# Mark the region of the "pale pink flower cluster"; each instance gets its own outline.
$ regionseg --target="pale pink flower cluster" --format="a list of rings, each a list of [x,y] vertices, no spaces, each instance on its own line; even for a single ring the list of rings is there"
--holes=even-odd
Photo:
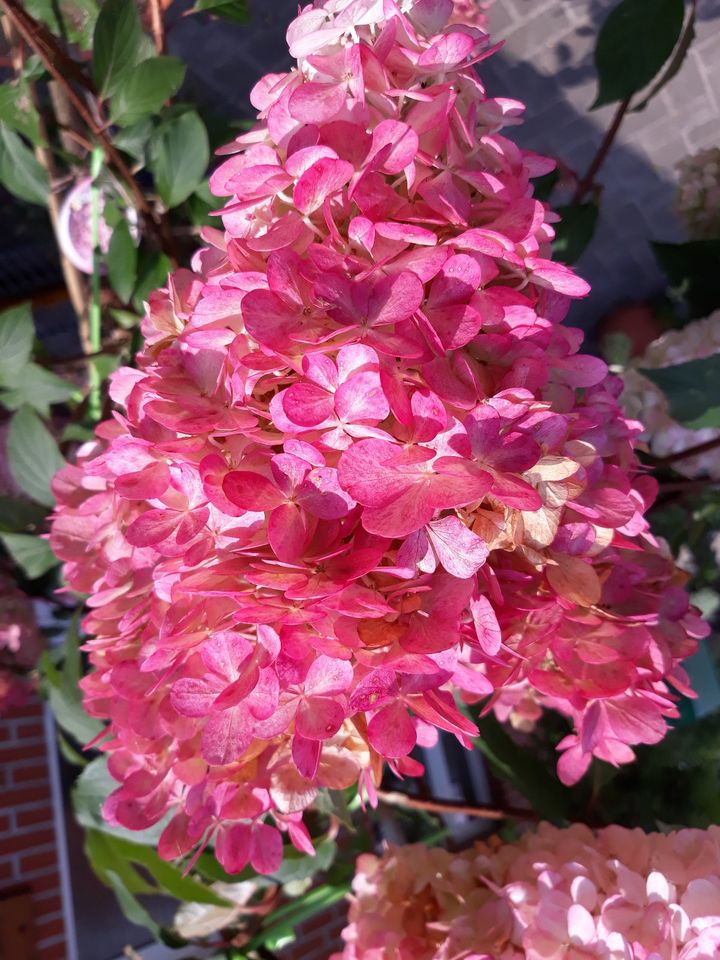
[[[453,10],[448,23],[453,23],[464,24],[477,27],[487,32],[488,28],[488,15],[487,11],[490,6],[490,2],[480,2],[480,0],[453,0]]]
[[[614,826],[595,832],[579,824],[563,830],[544,824],[512,845],[494,839],[459,853],[417,845],[388,848],[380,858],[365,853],[358,860],[344,949],[331,960],[603,960],[716,960],[720,954],[720,827],[682,830],[668,834],[650,833]]]
[[[704,149],[685,158],[677,165],[678,177],[676,200],[677,211],[685,224],[691,239],[711,239],[720,237],[720,147]]]
[[[720,311],[716,311],[707,318],[695,321],[678,330],[670,330],[651,343],[641,357],[634,359],[631,366],[623,372],[624,390],[621,401],[627,415],[641,421],[645,429],[641,436],[655,456],[664,457],[718,438],[720,431],[711,427],[693,430],[683,426],[671,416],[667,397],[655,384],[639,371],[646,369],[659,369],[673,366],[693,360],[706,358],[720,353]],[[698,455],[673,462],[673,469],[688,477],[708,476],[716,480],[720,479],[720,449],[713,449]]]
[[[358,784],[371,797],[385,761],[401,776],[422,772],[410,753],[446,729],[468,747],[477,728],[456,706],[454,691],[475,702],[524,682],[570,714],[576,729],[561,745],[563,779],[580,778],[594,754],[617,764],[633,758],[631,744],[659,741],[676,709],[667,682],[685,690],[681,659],[692,653],[705,628],[689,604],[671,560],[651,537],[644,516],[656,484],[639,473],[633,446],[641,425],[624,419],[617,404],[621,386],[600,360],[578,354],[582,333],[561,325],[571,300],[589,290],[569,269],[550,260],[553,215],[532,196],[531,178],[549,171],[548,160],[521,150],[500,132],[523,111],[517,101],[487,97],[474,66],[494,51],[484,31],[448,22],[453,0],[327,0],[305,8],[287,31],[294,70],[264,77],[251,93],[260,123],[222,151],[227,157],[210,179],[214,193],[229,198],[221,213],[223,229],[206,230],[207,247],[150,298],[138,366],[115,374],[111,396],[122,410],[54,481],[59,505],[51,538],[71,587],[90,597],[85,626],[93,671],[83,682],[87,711],[111,722],[104,748],[119,787],[105,805],[106,817],[134,829],[174,814],[160,842],[162,856],[179,856],[212,840],[225,868],[276,869],[284,830],[301,850],[310,850],[301,815],[321,789]]]
[[[42,650],[42,641],[35,617],[31,600],[7,577],[0,574],[0,716],[17,706],[23,705],[35,684],[31,672]]]

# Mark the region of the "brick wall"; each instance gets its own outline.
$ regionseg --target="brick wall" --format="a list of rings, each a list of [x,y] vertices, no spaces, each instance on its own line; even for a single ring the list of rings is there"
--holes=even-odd
[[[297,931],[297,938],[294,943],[281,951],[282,960],[326,960],[332,953],[342,951],[343,945],[340,934],[347,922],[347,904],[343,901],[312,917],[300,924]]]
[[[43,719],[43,706],[39,700],[35,700],[0,719],[0,956],[9,960],[65,960],[67,955],[57,843],[53,812],[48,750]],[[25,901],[24,896],[30,899],[29,919],[26,923],[20,919]],[[25,936],[18,926],[27,926],[28,951],[21,945]]]

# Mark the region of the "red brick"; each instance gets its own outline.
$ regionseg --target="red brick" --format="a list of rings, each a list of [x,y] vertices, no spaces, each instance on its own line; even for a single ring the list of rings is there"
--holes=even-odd
[[[62,917],[44,923],[42,919],[36,916],[34,923],[36,933],[36,937],[38,941],[49,938],[56,935],[62,935],[64,932],[64,921]]]
[[[42,853],[29,854],[21,858],[20,865],[22,874],[28,873],[46,867],[51,867],[57,865],[57,854],[55,849]]]
[[[4,742],[10,740],[10,729],[9,724],[5,723],[0,723],[0,742]]]
[[[42,960],[66,960],[67,950],[65,942],[63,941],[50,947],[44,947],[42,950]]]
[[[6,719],[10,720],[17,719],[31,718],[36,719],[42,717],[42,705],[38,699],[24,706],[12,708],[6,715]]]
[[[6,861],[0,863],[0,883],[2,883],[13,878],[13,865],[12,861]]]
[[[20,740],[27,739],[44,737],[44,728],[42,723],[31,721],[24,721],[16,724],[16,739]]]
[[[53,863],[50,869],[40,876],[28,881],[25,881],[30,888],[32,892],[60,889],[60,877],[55,864]]]
[[[34,906],[35,916],[40,917],[58,912],[62,910],[62,901],[59,894],[55,894],[45,897],[40,894],[35,893],[32,897],[32,901]]]
[[[9,816],[0,816],[0,834],[4,833],[10,830],[11,821]]]
[[[3,841],[2,853],[7,854],[19,851],[31,852],[35,848],[39,847],[46,844],[52,844],[55,840],[55,834],[53,829],[43,829],[25,833],[17,834]]]
[[[0,764],[9,764],[18,761],[28,760],[38,758],[46,758],[47,751],[45,742],[32,745],[24,745],[15,741],[15,745],[0,749]]]
[[[12,780],[14,784],[22,784],[32,782],[37,782],[48,781],[49,776],[46,764],[33,764],[27,766],[23,765],[21,766],[15,765],[12,769]]]
[[[0,809],[6,810],[15,809],[23,805],[45,801],[49,801],[51,798],[49,782],[45,784],[13,790],[4,791],[0,797]]]
[[[312,917],[302,923],[301,929],[303,933],[310,933],[320,931],[324,932],[332,926],[334,918],[326,913],[320,913]]]
[[[52,822],[53,816],[52,806],[47,805],[43,805],[34,809],[17,811],[15,819],[19,828],[32,825],[38,823]]]

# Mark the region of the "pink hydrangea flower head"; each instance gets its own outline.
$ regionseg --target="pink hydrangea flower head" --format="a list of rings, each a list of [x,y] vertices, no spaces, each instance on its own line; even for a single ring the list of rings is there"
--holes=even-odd
[[[23,705],[35,685],[31,672],[42,650],[42,638],[36,622],[31,600],[7,577],[0,575],[0,716],[14,707]]]
[[[365,853],[358,859],[343,952],[331,960],[390,960],[399,957],[426,960],[466,957],[478,960],[700,960],[715,960],[720,953],[720,828],[687,829],[668,834],[650,833],[613,826],[595,833],[580,824],[563,830],[545,824],[512,844],[502,844],[495,838],[458,853],[416,844],[389,848],[379,857]]]
[[[90,597],[85,626],[93,672],[83,680],[86,709],[110,722],[109,768],[120,785],[105,806],[106,817],[133,829],[173,815],[160,843],[162,856],[178,857],[211,841],[226,870],[276,868],[283,834],[308,851],[302,814],[321,790],[359,784],[371,797],[384,762],[404,777],[422,772],[411,751],[446,730],[468,747],[478,730],[456,704],[455,692],[472,702],[522,688],[570,716],[575,731],[562,746],[561,776],[577,780],[594,754],[617,764],[632,758],[631,745],[659,740],[676,708],[669,684],[687,689],[680,665],[704,630],[663,547],[651,537],[644,515],[655,492],[632,452],[641,425],[622,417],[618,385],[600,360],[578,354],[581,332],[561,325],[572,298],[587,294],[587,284],[550,257],[552,215],[532,194],[531,179],[551,169],[547,160],[518,148],[501,132],[523,109],[516,101],[488,97],[474,68],[495,49],[479,28],[450,22],[451,0],[327,0],[304,7],[286,35],[296,68],[263,78],[251,93],[259,124],[226,147],[210,183],[225,203],[203,249],[149,298],[137,368],[116,372],[110,392],[120,411],[55,479],[58,506],[51,539],[72,587]]]

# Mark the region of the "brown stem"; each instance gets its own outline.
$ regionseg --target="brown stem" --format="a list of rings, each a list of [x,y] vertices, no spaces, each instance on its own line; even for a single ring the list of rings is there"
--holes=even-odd
[[[488,819],[499,820],[514,817],[531,820],[536,820],[537,816],[531,811],[508,808],[504,810],[480,807],[468,806],[458,801],[434,798],[429,800],[425,800],[413,797],[401,792],[395,792],[377,791],[378,798],[384,803],[405,808],[422,810],[439,813],[454,814],[461,814]]]
[[[89,346],[86,311],[87,293],[86,283],[81,273],[68,259],[64,254],[58,243],[58,253],[67,292],[78,321],[79,336],[84,350]],[[35,151],[36,158],[47,174],[50,187],[48,194],[48,211],[54,234],[57,241],[60,205],[54,186],[59,179],[52,152],[47,146],[36,146]],[[11,47],[14,72],[19,79],[25,64],[21,46],[18,42],[18,32],[6,17],[2,22],[3,30]],[[27,86],[29,95],[38,118],[38,126],[41,139],[44,143],[48,143],[48,133],[34,83],[29,82]]]
[[[82,121],[103,149],[107,161],[125,183],[132,194],[134,205],[156,235],[162,249],[168,254],[173,266],[177,266],[174,243],[166,218],[157,216],[140,188],[122,156],[112,143],[106,132],[92,114],[85,102],[74,90],[63,71],[73,61],[62,52],[62,68],[57,53],[49,54],[47,46],[39,40],[35,27],[39,25],[22,7],[18,0],[0,0],[0,4],[23,38],[42,60],[46,68],[63,90]],[[85,87],[90,82],[85,77]]]
[[[720,435],[714,438],[695,445],[685,449],[654,460],[655,466],[661,466],[698,455],[720,447]]]
[[[631,97],[628,97],[619,104],[614,117],[588,169],[579,182],[573,195],[571,203],[580,203],[595,184],[595,178],[601,167],[612,145],[621,125],[623,119],[630,105]]]
[[[685,494],[698,492],[712,486],[717,486],[720,482],[710,478],[694,479],[688,478],[688,479],[660,484],[658,491],[659,495],[665,495],[673,493],[680,493]]]
[[[152,33],[157,53],[162,55],[165,50],[165,33],[163,19],[163,15],[160,0],[149,0],[149,8]]]

